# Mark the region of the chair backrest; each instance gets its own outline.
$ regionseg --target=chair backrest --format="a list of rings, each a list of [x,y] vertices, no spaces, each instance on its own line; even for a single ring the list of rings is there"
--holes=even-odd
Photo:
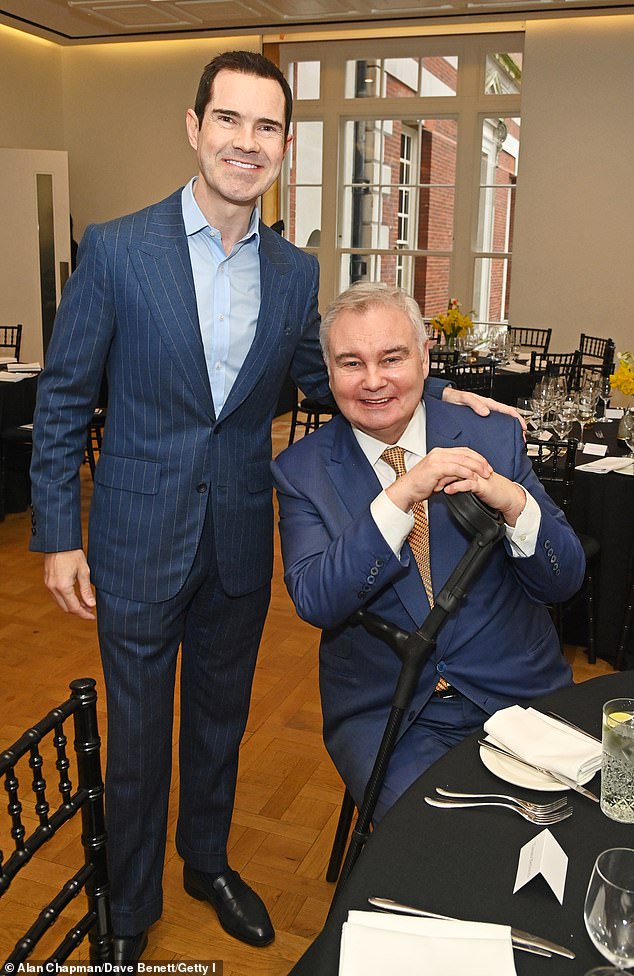
[[[437,344],[429,347],[430,371],[430,375],[445,377],[448,368],[458,365],[459,353],[457,350],[449,349],[443,345]]]
[[[535,328],[509,327],[508,331],[513,345],[518,345],[524,348],[535,350],[545,355],[548,351],[552,332],[552,328]]]
[[[19,361],[20,353],[22,330],[22,323],[9,326],[0,326],[0,353],[14,355],[17,361]]]
[[[534,471],[548,493],[559,506],[565,511],[571,501],[574,487],[574,473],[576,457],[577,441],[573,438],[565,440],[552,440],[544,441],[527,433],[526,439],[527,449]]]
[[[482,364],[448,365],[444,376],[456,385],[457,389],[483,394],[489,396],[492,390],[495,373],[495,363]]]
[[[531,352],[530,367],[530,372],[536,379],[538,373],[544,372],[548,375],[564,375],[569,392],[577,388],[580,357],[579,350],[566,353],[553,353],[541,354],[536,351]]]
[[[5,861],[0,851],[0,897],[6,894],[18,873],[62,827],[81,811],[81,839],[84,851],[84,862],[16,943],[14,950],[5,962],[3,972],[17,972],[17,966],[29,957],[47,931],[78,893],[85,890],[89,909],[64,936],[46,962],[63,963],[88,934],[90,941],[90,958],[92,962],[113,962],[112,935],[104,815],[104,804],[96,705],[97,696],[94,679],[84,678],[71,682],[71,696],[23,734],[14,744],[0,755],[0,774],[9,799],[8,810],[14,849]],[[54,756],[57,784],[61,799],[53,802],[53,810],[46,792],[45,759],[48,766],[51,751]],[[67,737],[64,724],[72,716],[77,785],[74,790],[70,779],[71,761],[67,751]],[[30,790],[34,795],[30,800],[20,788],[20,778],[24,773],[30,780]],[[32,808],[23,819],[23,806]],[[34,818],[38,826],[30,826]]]
[[[591,359],[599,360],[603,363],[606,358],[610,356],[610,345],[612,348],[612,362],[614,353],[614,343],[612,339],[586,335],[581,333],[579,343],[579,350],[582,360]]]

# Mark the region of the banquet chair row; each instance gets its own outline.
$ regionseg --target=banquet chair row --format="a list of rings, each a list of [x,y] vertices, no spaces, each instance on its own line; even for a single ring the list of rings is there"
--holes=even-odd
[[[577,442],[574,438],[544,441],[527,433],[526,442],[534,472],[548,493],[564,512],[568,515],[574,491]],[[587,648],[588,662],[594,664],[596,660],[595,619],[594,615],[595,595],[595,570],[597,566],[600,547],[597,540],[583,533],[577,533],[582,546],[586,560],[586,570],[582,588],[571,600],[553,606],[553,617],[562,647],[564,643],[564,617],[580,598],[585,598],[588,644]]]
[[[0,326],[0,356],[14,356],[17,361],[19,361],[21,344],[22,331],[23,325],[19,323],[15,325]]]
[[[113,941],[104,813],[104,789],[101,767],[95,681],[89,677],[71,682],[71,696],[23,733],[18,740],[0,754],[0,773],[8,798],[7,810],[10,830],[2,835],[11,837],[13,849],[6,859],[0,854],[0,900],[11,891],[13,895],[0,904],[3,915],[13,919],[19,910],[20,923],[29,926],[19,938],[0,970],[4,973],[23,971],[23,964],[38,948],[38,959],[44,959],[43,971],[54,972],[88,936],[90,943],[90,959],[93,964],[113,963]],[[63,829],[67,851],[74,817],[81,813],[82,864],[34,918],[24,907],[24,881],[16,882],[17,875],[39,854],[42,867],[49,849],[60,846],[51,843]],[[62,934],[52,927],[61,919],[65,930],[70,916],[62,917],[70,904],[83,893],[87,902],[87,911]],[[73,914],[77,915],[84,907],[80,898]],[[73,728],[67,731],[66,724],[72,719]],[[59,797],[50,796],[54,788]],[[19,907],[13,903],[19,896]],[[26,902],[30,907],[32,894]],[[47,776],[53,785],[48,787]]]

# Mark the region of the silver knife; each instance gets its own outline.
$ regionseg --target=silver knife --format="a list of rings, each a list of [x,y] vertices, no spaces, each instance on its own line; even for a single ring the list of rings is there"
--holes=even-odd
[[[509,750],[501,747],[487,740],[477,740],[480,746],[548,776],[554,780],[595,802],[599,803],[599,798],[594,794],[573,780],[558,772],[556,773],[551,770],[539,766],[525,760],[515,754]]]
[[[562,956],[571,959],[575,959],[575,953],[567,948],[550,941],[523,931],[511,927],[511,938],[515,948],[541,955],[549,956],[553,954]],[[368,902],[373,906],[388,911],[422,917],[435,918],[444,920],[461,921],[448,916],[442,915],[399,903],[391,899],[376,897],[369,897]]]

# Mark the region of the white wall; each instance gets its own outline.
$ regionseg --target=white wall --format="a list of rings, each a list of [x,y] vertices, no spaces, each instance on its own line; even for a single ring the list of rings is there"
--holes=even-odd
[[[522,141],[519,169],[510,318],[516,325],[553,326],[553,351],[576,349],[579,333],[614,337],[618,351],[634,348],[634,127],[631,122],[634,103],[634,15],[527,23],[522,98]]]
[[[63,63],[64,122],[70,165],[71,207],[78,241],[87,223],[102,221],[132,211],[161,199],[188,180],[195,171],[195,157],[187,141],[185,126],[186,109],[193,106],[200,76],[204,67],[218,52],[234,48],[260,50],[259,36],[208,40],[160,41],[78,46],[65,49]]]
[[[4,148],[21,149],[64,149],[64,139],[62,105],[62,65],[63,49],[48,41],[27,35],[0,24],[0,146]]]

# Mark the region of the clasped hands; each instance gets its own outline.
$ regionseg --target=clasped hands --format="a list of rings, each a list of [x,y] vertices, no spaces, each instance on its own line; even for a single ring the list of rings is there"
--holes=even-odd
[[[448,494],[471,491],[492,508],[501,512],[506,524],[514,526],[526,503],[526,495],[520,486],[494,471],[487,459],[468,447],[434,448],[407,473],[397,478],[385,491],[392,502],[403,511],[409,511],[414,503],[426,500],[433,494],[444,491]]]

